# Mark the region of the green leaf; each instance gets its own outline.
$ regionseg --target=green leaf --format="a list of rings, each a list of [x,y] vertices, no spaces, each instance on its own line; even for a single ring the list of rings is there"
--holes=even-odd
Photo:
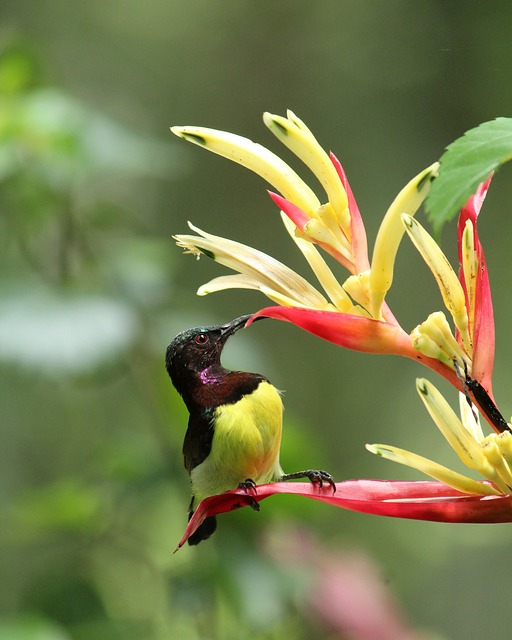
[[[436,234],[440,231],[444,223],[452,219],[464,205],[469,197],[475,192],[479,184],[487,178],[491,172],[495,171],[503,164],[512,159],[512,118],[501,117],[494,120],[486,122],[469,131],[449,145],[440,160],[439,176],[434,181],[426,202],[426,209]]]

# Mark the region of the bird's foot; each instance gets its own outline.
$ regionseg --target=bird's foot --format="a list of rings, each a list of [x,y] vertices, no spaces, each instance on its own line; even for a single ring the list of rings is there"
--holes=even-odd
[[[255,481],[250,478],[249,478],[244,481],[239,483],[237,488],[239,489],[243,489],[246,493],[252,492],[257,493]]]
[[[257,493],[256,484],[254,480],[249,478],[244,481],[239,483],[238,489],[242,489],[248,494],[251,492]],[[251,497],[251,502],[249,502],[249,506],[256,511],[260,511],[260,505],[255,499]]]
[[[334,494],[336,491],[336,487],[333,476],[329,473],[323,470],[308,469],[306,470],[284,475],[280,478],[280,481],[285,481],[297,479],[308,478],[312,483],[322,487],[325,481],[331,486]]]
[[[260,506],[258,502],[252,497],[251,496],[251,500],[248,505],[249,506],[255,511],[258,512],[260,511]]]

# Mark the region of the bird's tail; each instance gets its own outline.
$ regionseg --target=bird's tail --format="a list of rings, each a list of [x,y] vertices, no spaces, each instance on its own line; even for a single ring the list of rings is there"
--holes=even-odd
[[[215,516],[208,516],[202,523],[198,528],[188,539],[188,544],[192,546],[198,544],[202,541],[207,539],[213,534],[216,529],[217,524]],[[192,515],[190,512],[189,520]]]

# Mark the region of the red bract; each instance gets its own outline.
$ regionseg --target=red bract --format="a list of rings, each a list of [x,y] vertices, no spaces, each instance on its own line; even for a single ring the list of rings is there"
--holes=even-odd
[[[347,195],[349,209],[351,218],[350,223],[353,254],[354,259],[355,273],[360,273],[370,269],[370,264],[368,258],[367,239],[364,224],[358,206],[350,186],[344,170],[338,158],[331,152],[330,158],[342,183]]]
[[[202,501],[189,522],[185,532],[176,549],[180,548],[208,516],[216,515],[247,506],[276,494],[289,494],[298,495],[345,509],[369,514],[428,521],[458,523],[499,523],[512,522],[512,495],[494,496],[479,496],[464,494],[436,481],[390,481],[361,479],[336,483],[336,493],[327,484],[322,487],[307,483],[275,483],[258,486],[255,492],[247,493],[243,490],[239,489],[210,497]]]
[[[461,266],[463,247],[462,236],[468,220],[473,227],[475,250],[479,267],[476,274],[476,280],[474,310],[474,316],[471,320],[473,327],[473,354],[472,377],[478,380],[492,397],[492,383],[491,379],[494,361],[495,338],[494,317],[488,271],[483,249],[478,237],[477,226],[477,219],[491,181],[492,175],[485,182],[480,184],[475,195],[471,196],[465,206],[460,213],[458,224],[458,255]],[[466,303],[469,315],[472,311],[462,267],[459,271],[459,278],[466,295]]]
[[[296,205],[275,193],[268,191],[271,198],[288,217],[293,222],[297,228],[307,236],[308,234],[308,226],[311,222],[311,217]],[[355,273],[355,268],[352,261],[328,244],[316,239],[315,243],[323,249],[352,273]]]
[[[407,357],[420,362],[440,374],[457,387],[460,383],[453,371],[438,360],[427,357],[413,347],[410,337],[399,325],[348,314],[304,308],[275,306],[265,308],[257,312],[251,319],[248,324],[258,317],[267,317],[287,321],[312,334],[345,348],[368,353],[392,354]]]
[[[354,315],[341,313],[334,311],[324,311],[305,308],[275,306],[277,307],[267,307],[257,312],[252,318],[269,317],[290,322],[316,336],[322,338],[340,346],[353,350],[371,353],[391,353],[416,357],[418,353],[413,349],[409,336],[398,325]]]

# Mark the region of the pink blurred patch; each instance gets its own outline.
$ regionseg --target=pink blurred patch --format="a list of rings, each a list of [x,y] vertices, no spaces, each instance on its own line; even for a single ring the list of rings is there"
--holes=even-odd
[[[274,563],[286,570],[297,571],[307,575],[308,587],[302,595],[301,609],[318,624],[340,637],[355,640],[419,640],[423,637],[411,628],[393,595],[383,579],[377,566],[368,555],[359,550],[348,550],[326,549],[314,535],[303,528],[287,526],[267,536],[262,551],[271,558]]]

